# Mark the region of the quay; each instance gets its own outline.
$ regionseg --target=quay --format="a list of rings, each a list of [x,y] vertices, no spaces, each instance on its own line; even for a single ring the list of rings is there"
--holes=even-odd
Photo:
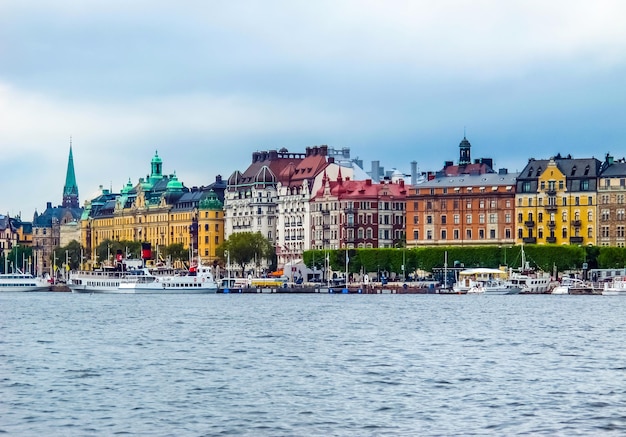
[[[222,288],[218,289],[217,293],[230,294],[243,294],[241,293],[254,294],[264,293],[273,294],[309,294],[313,293],[332,294],[438,294],[441,289],[434,284],[414,283],[401,283],[375,284],[370,283],[368,284],[351,284],[347,286],[341,284],[332,286],[316,284],[291,285],[287,284],[282,287],[263,287],[257,286]]]

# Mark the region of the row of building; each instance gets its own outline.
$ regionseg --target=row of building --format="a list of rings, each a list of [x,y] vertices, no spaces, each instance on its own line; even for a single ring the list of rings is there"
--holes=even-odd
[[[383,172],[376,161],[368,175],[357,160],[350,160],[347,150],[337,151],[326,146],[307,147],[301,154],[284,149],[254,152],[248,169],[233,172],[225,182],[219,175],[211,185],[187,188],[174,174],[164,174],[162,158],[156,152],[150,163],[150,173],[133,184],[130,180],[117,194],[103,188],[100,194],[80,206],[74,171],[71,145],[62,205],[53,208],[50,202],[42,214],[35,213],[32,223],[0,215],[0,243],[6,252],[15,244],[32,245],[40,271],[48,271],[52,250],[73,240],[80,241],[88,263],[95,263],[95,249],[101,242],[109,240],[150,242],[155,249],[180,242],[205,262],[216,260],[216,248],[235,232],[261,232],[275,247],[279,267],[300,258],[306,249],[364,248],[439,245],[575,244],[580,245],[624,246],[626,239],[625,225],[626,162],[607,155],[604,160],[557,155],[548,159],[530,159],[521,173],[511,173],[504,169],[494,169],[492,158],[471,159],[471,143],[464,137],[459,146],[459,162],[446,161],[441,170],[418,174],[413,162],[410,175]]]

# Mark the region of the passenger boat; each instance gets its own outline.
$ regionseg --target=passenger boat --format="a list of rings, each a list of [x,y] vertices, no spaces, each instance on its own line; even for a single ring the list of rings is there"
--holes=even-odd
[[[126,259],[116,267],[106,266],[98,270],[85,270],[70,272],[69,278],[67,284],[73,293],[109,293],[117,291],[123,278],[130,274],[134,277],[145,274],[146,270],[142,268],[143,260]]]
[[[29,273],[18,272],[16,273],[12,273],[0,274],[0,292],[28,292],[45,291],[49,290],[51,283],[47,277],[36,277]]]
[[[594,291],[591,285],[580,279],[576,278],[564,277],[559,285],[552,289],[551,294],[558,295],[565,295],[572,294],[578,295],[585,294],[594,294]]]
[[[606,282],[603,289],[601,294],[605,296],[626,296],[626,277],[614,277],[611,282]]]
[[[216,293],[219,285],[215,282],[210,266],[198,265],[200,266],[192,266],[186,274],[156,276],[145,270],[138,274],[128,274],[121,278],[120,283],[117,289],[110,292],[125,294],[193,294]]]

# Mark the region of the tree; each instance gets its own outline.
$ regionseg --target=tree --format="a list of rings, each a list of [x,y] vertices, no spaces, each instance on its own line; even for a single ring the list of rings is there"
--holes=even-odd
[[[164,255],[170,258],[173,262],[177,261],[184,262],[189,260],[189,254],[187,250],[182,243],[173,243],[161,249]]]
[[[139,259],[141,256],[141,244],[140,242],[125,240],[119,241],[106,239],[97,246],[96,251],[97,262],[101,263],[105,261],[112,262],[119,250],[125,258],[134,258]]]
[[[15,244],[11,249],[6,256],[4,252],[1,253],[0,258],[0,270],[4,273],[11,272],[12,268],[15,272],[18,269],[24,271],[29,270],[29,265],[32,270],[32,248],[22,245]],[[7,272],[4,271],[7,266]]]
[[[217,255],[225,262],[229,255],[231,263],[237,263],[241,268],[243,276],[245,274],[246,266],[254,260],[258,263],[262,260],[270,261],[275,253],[274,247],[260,232],[252,233],[247,231],[242,233],[234,233],[226,241],[216,248]]]
[[[70,270],[76,270],[80,268],[81,262],[82,248],[79,242],[75,240],[73,240],[65,246],[54,249],[54,250],[50,260],[52,264],[58,268],[67,262]]]

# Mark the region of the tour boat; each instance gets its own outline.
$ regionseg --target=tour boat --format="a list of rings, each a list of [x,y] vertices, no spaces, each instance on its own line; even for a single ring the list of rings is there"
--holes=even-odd
[[[109,293],[116,292],[120,285],[122,279],[128,275],[134,277],[145,274],[145,270],[142,267],[143,261],[134,259],[125,259],[115,267],[109,266],[105,266],[101,269],[97,270],[83,270],[70,272],[69,278],[67,284],[73,293]]]
[[[192,266],[187,273],[178,275],[167,275],[159,276],[153,275],[145,269],[142,274],[134,275],[127,275],[122,278],[118,287],[113,293],[128,294],[193,294],[216,293],[218,286],[214,279],[210,266],[199,265],[201,266]]]
[[[18,272],[16,273],[12,273],[0,274],[0,292],[27,292],[46,291],[50,288],[51,284],[47,278],[41,277],[36,277],[29,273]]]

